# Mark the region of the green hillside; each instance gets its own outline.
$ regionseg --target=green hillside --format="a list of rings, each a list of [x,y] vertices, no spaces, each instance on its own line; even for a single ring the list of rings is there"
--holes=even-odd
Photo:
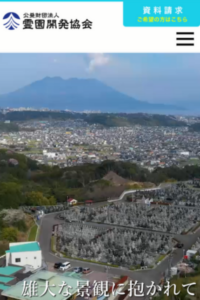
[[[15,111],[7,113],[6,116],[0,115],[0,119],[4,118],[5,119],[13,121],[17,121],[42,120],[46,119],[47,120],[62,120],[77,119],[81,119],[85,121],[89,124],[99,124],[106,127],[123,126],[143,125],[146,126],[171,126],[169,127],[177,126],[175,127],[182,126],[186,126],[185,123],[177,120],[172,116],[154,114],[136,113],[132,114],[124,113],[93,113],[93,114],[65,112],[49,112],[27,111]]]
[[[93,200],[105,200],[113,195],[117,193],[121,194],[126,187],[125,185],[116,187],[111,184],[105,184],[105,180],[101,180],[108,172],[112,171],[124,178],[136,182],[151,182],[157,184],[173,179],[178,181],[191,179],[195,177],[200,177],[200,166],[187,166],[181,169],[174,167],[158,169],[151,173],[146,169],[140,167],[132,163],[122,162],[106,161],[100,164],[88,164],[80,166],[70,167],[61,169],[57,166],[53,167],[43,165],[39,165],[34,161],[21,154],[8,150],[0,150],[0,209],[7,208],[17,208],[21,205],[49,205],[61,202],[66,201],[67,197],[74,197],[80,200],[85,200],[94,197]]]

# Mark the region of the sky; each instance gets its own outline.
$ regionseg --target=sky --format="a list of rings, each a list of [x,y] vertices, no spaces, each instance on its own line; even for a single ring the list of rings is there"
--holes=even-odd
[[[200,54],[108,54],[101,53],[97,54],[0,54],[0,95],[14,91],[35,81],[42,79],[47,76],[52,77],[59,76],[65,79],[77,77],[78,78],[95,78],[116,89],[119,91],[131,96],[138,100],[156,103],[182,103],[190,101],[198,101],[200,104]]]

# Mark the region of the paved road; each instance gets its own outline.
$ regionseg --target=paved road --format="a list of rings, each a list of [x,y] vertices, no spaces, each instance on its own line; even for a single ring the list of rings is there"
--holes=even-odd
[[[53,213],[55,214],[50,214],[43,217],[41,221],[41,225],[38,240],[40,244],[45,262],[56,263],[54,262],[65,260],[66,262],[66,258],[59,258],[54,255],[50,252],[50,245],[52,229],[53,225],[63,223],[63,221],[58,221],[55,217],[57,213]],[[163,273],[168,267],[169,263],[169,259],[167,258],[157,266],[157,268],[151,270],[137,271],[132,271],[121,268],[110,268],[108,273],[115,275],[126,275],[130,277],[130,278],[139,282],[142,282],[146,285],[150,284],[152,280],[158,284],[160,279]],[[178,235],[178,238],[184,245],[185,250],[190,249],[200,235],[200,229],[195,234],[191,235],[184,235],[182,236]],[[77,266],[85,267],[89,267],[94,270],[101,272],[105,272],[105,267],[100,265],[89,263],[68,259],[71,263],[72,267]],[[183,256],[183,249],[178,249],[174,252],[171,265],[173,266],[181,260]],[[177,236],[174,237],[177,238]]]

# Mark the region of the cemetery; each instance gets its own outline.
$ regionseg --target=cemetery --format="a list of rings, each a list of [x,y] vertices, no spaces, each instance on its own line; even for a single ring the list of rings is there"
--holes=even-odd
[[[190,182],[184,182],[186,183],[181,183],[171,184],[170,186],[163,188],[155,190],[145,191],[141,191],[139,190],[132,194],[133,195],[128,196],[126,200],[130,202],[135,202],[144,203],[146,199],[147,200],[150,200],[154,202],[158,202],[167,204],[172,205],[191,206],[196,207],[196,206],[200,206],[200,189],[195,188],[193,184]]]
[[[93,205],[80,205],[69,207],[67,202],[51,206],[29,207],[23,207],[23,211],[37,215],[41,210],[45,214],[52,213],[56,213],[56,218],[64,221],[62,225],[57,226],[56,234],[53,236],[56,252],[71,258],[85,260],[89,262],[94,262],[133,269],[142,267],[153,268],[173,250],[174,245],[173,237],[178,234],[184,234],[193,233],[200,224],[200,189],[194,188],[192,183],[187,182],[168,185],[162,188],[153,190],[138,190],[131,193],[122,200]]]
[[[173,185],[165,192],[169,195],[170,195],[173,200],[173,205],[178,205],[192,207],[200,207],[200,189],[193,188],[193,185],[192,185],[188,183],[180,183],[173,186]]]
[[[59,214],[59,218],[63,219],[67,222],[89,222],[109,224],[146,229],[165,232],[175,234],[181,234],[188,231],[197,224],[200,220],[200,207],[198,208],[177,206],[169,205],[171,206],[153,205],[140,204],[134,203],[123,202],[118,201],[110,205],[99,207],[88,206],[82,207],[76,207],[70,210],[65,211]]]
[[[81,223],[67,223],[58,226],[56,238],[56,243],[57,251],[64,254],[69,257],[86,259],[89,261],[93,261],[107,263],[111,265],[127,267],[142,266],[152,267],[156,265],[160,258],[160,257],[164,257],[172,250],[173,244],[171,237],[166,234],[142,231],[130,229],[112,227],[112,226],[103,229],[97,225],[89,225]]]

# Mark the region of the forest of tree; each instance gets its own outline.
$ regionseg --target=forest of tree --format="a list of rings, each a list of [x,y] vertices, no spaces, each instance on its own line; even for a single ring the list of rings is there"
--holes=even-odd
[[[177,167],[159,168],[151,173],[146,169],[142,168],[135,164],[131,163],[123,162],[105,161],[100,164],[87,164],[80,166],[70,167],[61,169],[57,166],[53,167],[38,164],[34,161],[21,154],[18,154],[12,151],[2,149],[0,152],[0,209],[7,208],[16,208],[21,205],[48,205],[66,201],[67,197],[73,197],[81,201],[89,199],[98,200],[103,200],[115,196],[117,191],[120,195],[127,186],[112,186],[112,183],[106,184],[102,179],[109,171],[113,171],[119,175],[131,181],[144,182],[151,182],[157,184],[171,179],[179,181],[191,179],[200,177],[200,166],[187,166],[181,169]],[[11,158],[17,160],[18,165],[14,166],[10,161]]]
[[[41,119],[65,120],[72,119],[81,119],[91,124],[99,124],[106,127],[123,126],[143,125],[146,126],[171,126],[169,127],[177,126],[175,127],[182,126],[186,126],[186,123],[181,121],[176,120],[173,116],[160,115],[156,114],[132,113],[129,114],[125,113],[100,113],[94,114],[63,112],[55,112],[23,111],[12,111],[14,112],[8,112],[6,115],[0,114],[0,120],[5,119],[13,121],[23,121]]]

